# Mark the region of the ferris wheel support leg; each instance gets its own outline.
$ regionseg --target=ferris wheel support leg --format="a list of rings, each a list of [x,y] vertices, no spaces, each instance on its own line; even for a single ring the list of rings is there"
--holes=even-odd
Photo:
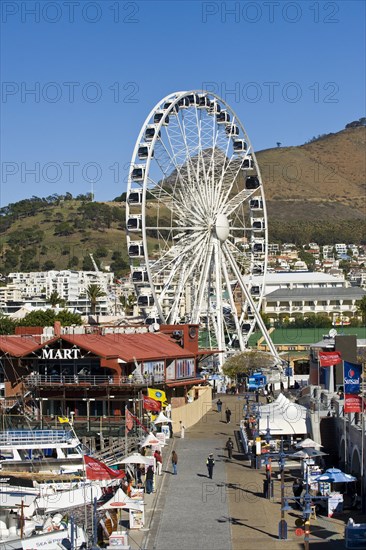
[[[251,308],[254,313],[256,321],[268,346],[270,351],[282,369],[282,361],[271,339],[266,327],[260,314],[256,307],[256,305],[242,278],[242,276],[236,264],[233,260],[230,252],[226,246],[224,245],[225,254],[236,276],[241,288],[244,293],[249,304]]]

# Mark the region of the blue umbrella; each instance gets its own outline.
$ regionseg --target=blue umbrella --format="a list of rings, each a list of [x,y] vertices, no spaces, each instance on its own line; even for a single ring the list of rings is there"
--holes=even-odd
[[[331,476],[327,474],[322,474],[314,479],[315,482],[326,482],[330,483],[335,481],[334,480],[333,477],[329,477]]]
[[[327,474],[331,477],[333,478],[333,482],[336,483],[344,483],[353,482],[357,480],[357,478],[349,474],[344,473],[344,472],[339,469],[335,468],[330,468],[326,470],[325,474]]]

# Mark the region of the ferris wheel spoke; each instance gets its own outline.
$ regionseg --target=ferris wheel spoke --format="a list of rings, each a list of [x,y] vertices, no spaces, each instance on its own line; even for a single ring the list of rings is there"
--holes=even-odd
[[[189,134],[186,124],[186,117],[188,122],[190,122],[189,117],[183,116],[181,123],[179,119],[180,128],[184,141],[186,148],[186,152],[188,161],[186,162],[187,170],[191,176],[192,179],[195,183],[191,190],[193,202],[199,200],[199,204],[201,205],[202,215],[204,214],[204,207],[203,205],[207,204],[207,197],[205,193],[205,188],[202,188],[198,179],[195,171],[196,169],[193,163],[193,157],[197,165],[198,161],[197,156],[198,158],[199,150],[196,154],[196,147],[194,150],[194,157],[190,156],[190,151],[187,137]],[[195,174],[193,179],[192,174]],[[196,118],[196,124],[197,122],[197,116]]]
[[[226,202],[223,211],[228,217],[246,200],[253,194],[253,192],[246,189],[242,189],[239,193]]]
[[[203,301],[206,292],[208,299],[209,297],[209,287],[207,290],[206,282],[208,282],[208,286],[210,285],[209,280],[209,276],[210,264],[212,259],[213,251],[213,243],[211,238],[209,238],[205,251],[205,254],[202,260],[202,268],[199,276],[198,291],[195,298],[192,311],[192,322],[195,323],[199,322],[200,313],[203,311]]]
[[[193,258],[195,252],[197,256],[197,252],[202,245],[204,240],[204,234],[199,234],[192,242],[192,238],[187,237],[185,241],[181,241],[176,245],[169,250],[167,250],[159,260],[152,264],[151,269],[155,274],[157,276],[161,275],[162,272],[168,268],[171,268],[177,258],[183,261],[183,251],[186,256],[191,255]]]
[[[192,253],[189,257],[185,256],[183,260],[184,265],[179,275],[179,282],[177,294],[176,299],[172,307],[172,312],[170,315],[171,319],[175,314],[178,306],[179,298],[182,296],[183,292],[188,290],[189,284],[189,280],[195,270],[199,270],[199,266],[202,262],[202,259],[198,253],[200,247],[196,246],[196,253]],[[189,307],[187,307],[187,313],[190,313]]]
[[[183,166],[179,168],[178,164],[176,168],[179,174],[182,185],[178,190],[182,201],[187,207],[191,207],[191,209],[197,211],[197,214],[202,216],[204,212],[204,209],[202,201],[198,200],[199,194],[197,198],[197,185],[192,177],[191,171],[187,164],[186,168]],[[166,133],[170,144],[172,148],[170,136],[167,128]],[[186,137],[182,134],[183,139]]]
[[[237,310],[232,290],[232,282],[229,278],[229,275],[225,261],[222,261],[222,269],[224,278],[226,285],[230,305],[232,313],[233,320],[235,325],[236,331],[237,336],[239,341],[240,349],[243,350],[245,346],[244,345],[242,332],[241,328],[241,324],[238,317]]]

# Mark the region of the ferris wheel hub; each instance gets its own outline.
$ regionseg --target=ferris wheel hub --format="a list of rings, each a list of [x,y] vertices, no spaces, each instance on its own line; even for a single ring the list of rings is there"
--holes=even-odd
[[[226,215],[221,213],[217,215],[215,230],[216,228],[216,234],[220,242],[225,242],[229,235],[230,230],[228,218],[227,219]]]

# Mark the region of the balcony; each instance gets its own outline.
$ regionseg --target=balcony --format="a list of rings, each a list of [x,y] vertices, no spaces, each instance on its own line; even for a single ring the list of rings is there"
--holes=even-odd
[[[165,383],[165,376],[162,374],[151,375],[142,377],[128,376],[109,376],[97,375],[93,376],[69,375],[39,375],[30,375],[24,379],[24,383],[27,388],[56,387],[101,387],[143,386]]]

